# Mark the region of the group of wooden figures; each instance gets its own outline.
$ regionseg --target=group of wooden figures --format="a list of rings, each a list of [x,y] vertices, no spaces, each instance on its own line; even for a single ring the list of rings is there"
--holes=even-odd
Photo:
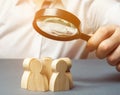
[[[24,71],[21,79],[21,88],[28,89],[26,90],[39,91],[61,91],[70,90],[73,86],[72,74],[71,74],[70,70],[72,66],[72,62],[71,59],[67,58],[61,58],[53,60],[53,59],[49,57],[47,57],[39,59],[35,58],[28,58],[24,59],[23,64]]]

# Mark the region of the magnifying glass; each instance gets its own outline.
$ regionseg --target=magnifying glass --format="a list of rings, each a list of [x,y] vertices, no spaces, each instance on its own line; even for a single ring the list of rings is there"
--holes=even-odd
[[[44,8],[46,9],[42,9],[38,11],[35,15],[33,22],[33,26],[36,31],[40,34],[48,38],[55,40],[64,41],[68,41],[76,39],[82,39],[86,41],[88,41],[90,37],[90,36],[81,32],[80,27],[81,24],[79,19],[76,16],[69,12],[61,9],[51,8]]]

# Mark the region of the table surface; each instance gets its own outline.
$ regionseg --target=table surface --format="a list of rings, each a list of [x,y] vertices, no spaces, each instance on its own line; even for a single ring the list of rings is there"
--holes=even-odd
[[[23,89],[20,87],[21,77],[23,73],[23,69],[22,65],[23,59],[0,59],[0,94],[3,95],[64,95],[62,94],[69,95],[120,95],[120,72],[117,72],[114,67],[108,65],[106,61],[104,60],[73,60],[73,65],[71,69],[71,72],[73,77],[74,83],[74,88],[68,91],[54,92],[49,91],[45,92],[38,92],[30,91]]]

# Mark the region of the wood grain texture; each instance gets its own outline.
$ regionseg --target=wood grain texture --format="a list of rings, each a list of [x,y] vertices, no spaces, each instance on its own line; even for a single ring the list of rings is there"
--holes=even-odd
[[[70,88],[69,83],[69,79],[66,75],[65,72],[66,74],[67,67],[67,63],[63,60],[57,59],[53,61],[51,66],[52,66],[53,73],[50,80],[49,89],[52,91],[63,91],[71,89]]]
[[[38,59],[34,58],[26,58],[23,63],[23,67],[25,71],[24,71],[21,81],[21,88],[23,88],[34,91],[47,91],[48,89],[48,81],[46,76],[41,73],[43,66],[42,64]]]
[[[72,75],[70,71],[70,70],[72,66],[72,62],[70,58],[66,57],[62,58],[60,58],[60,60],[64,60],[67,64],[67,69],[66,74],[69,79],[70,88],[73,88],[73,80]]]
[[[52,69],[51,66],[53,59],[49,57],[43,57],[42,59],[41,57],[42,64],[43,62],[44,67],[42,71],[42,73],[44,73],[47,77],[49,83],[52,73]]]

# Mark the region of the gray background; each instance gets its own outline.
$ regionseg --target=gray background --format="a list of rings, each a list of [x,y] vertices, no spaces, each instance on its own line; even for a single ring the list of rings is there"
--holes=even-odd
[[[23,73],[23,69],[22,65],[23,59],[0,59],[0,95],[120,95],[120,73],[116,71],[117,70],[113,67],[109,66],[105,60],[73,60],[73,65],[71,69],[71,74],[72,72],[74,82],[74,86],[73,89],[69,90],[70,91],[52,92],[51,91],[45,92],[35,92],[26,90],[21,88],[20,86],[21,78]]]

